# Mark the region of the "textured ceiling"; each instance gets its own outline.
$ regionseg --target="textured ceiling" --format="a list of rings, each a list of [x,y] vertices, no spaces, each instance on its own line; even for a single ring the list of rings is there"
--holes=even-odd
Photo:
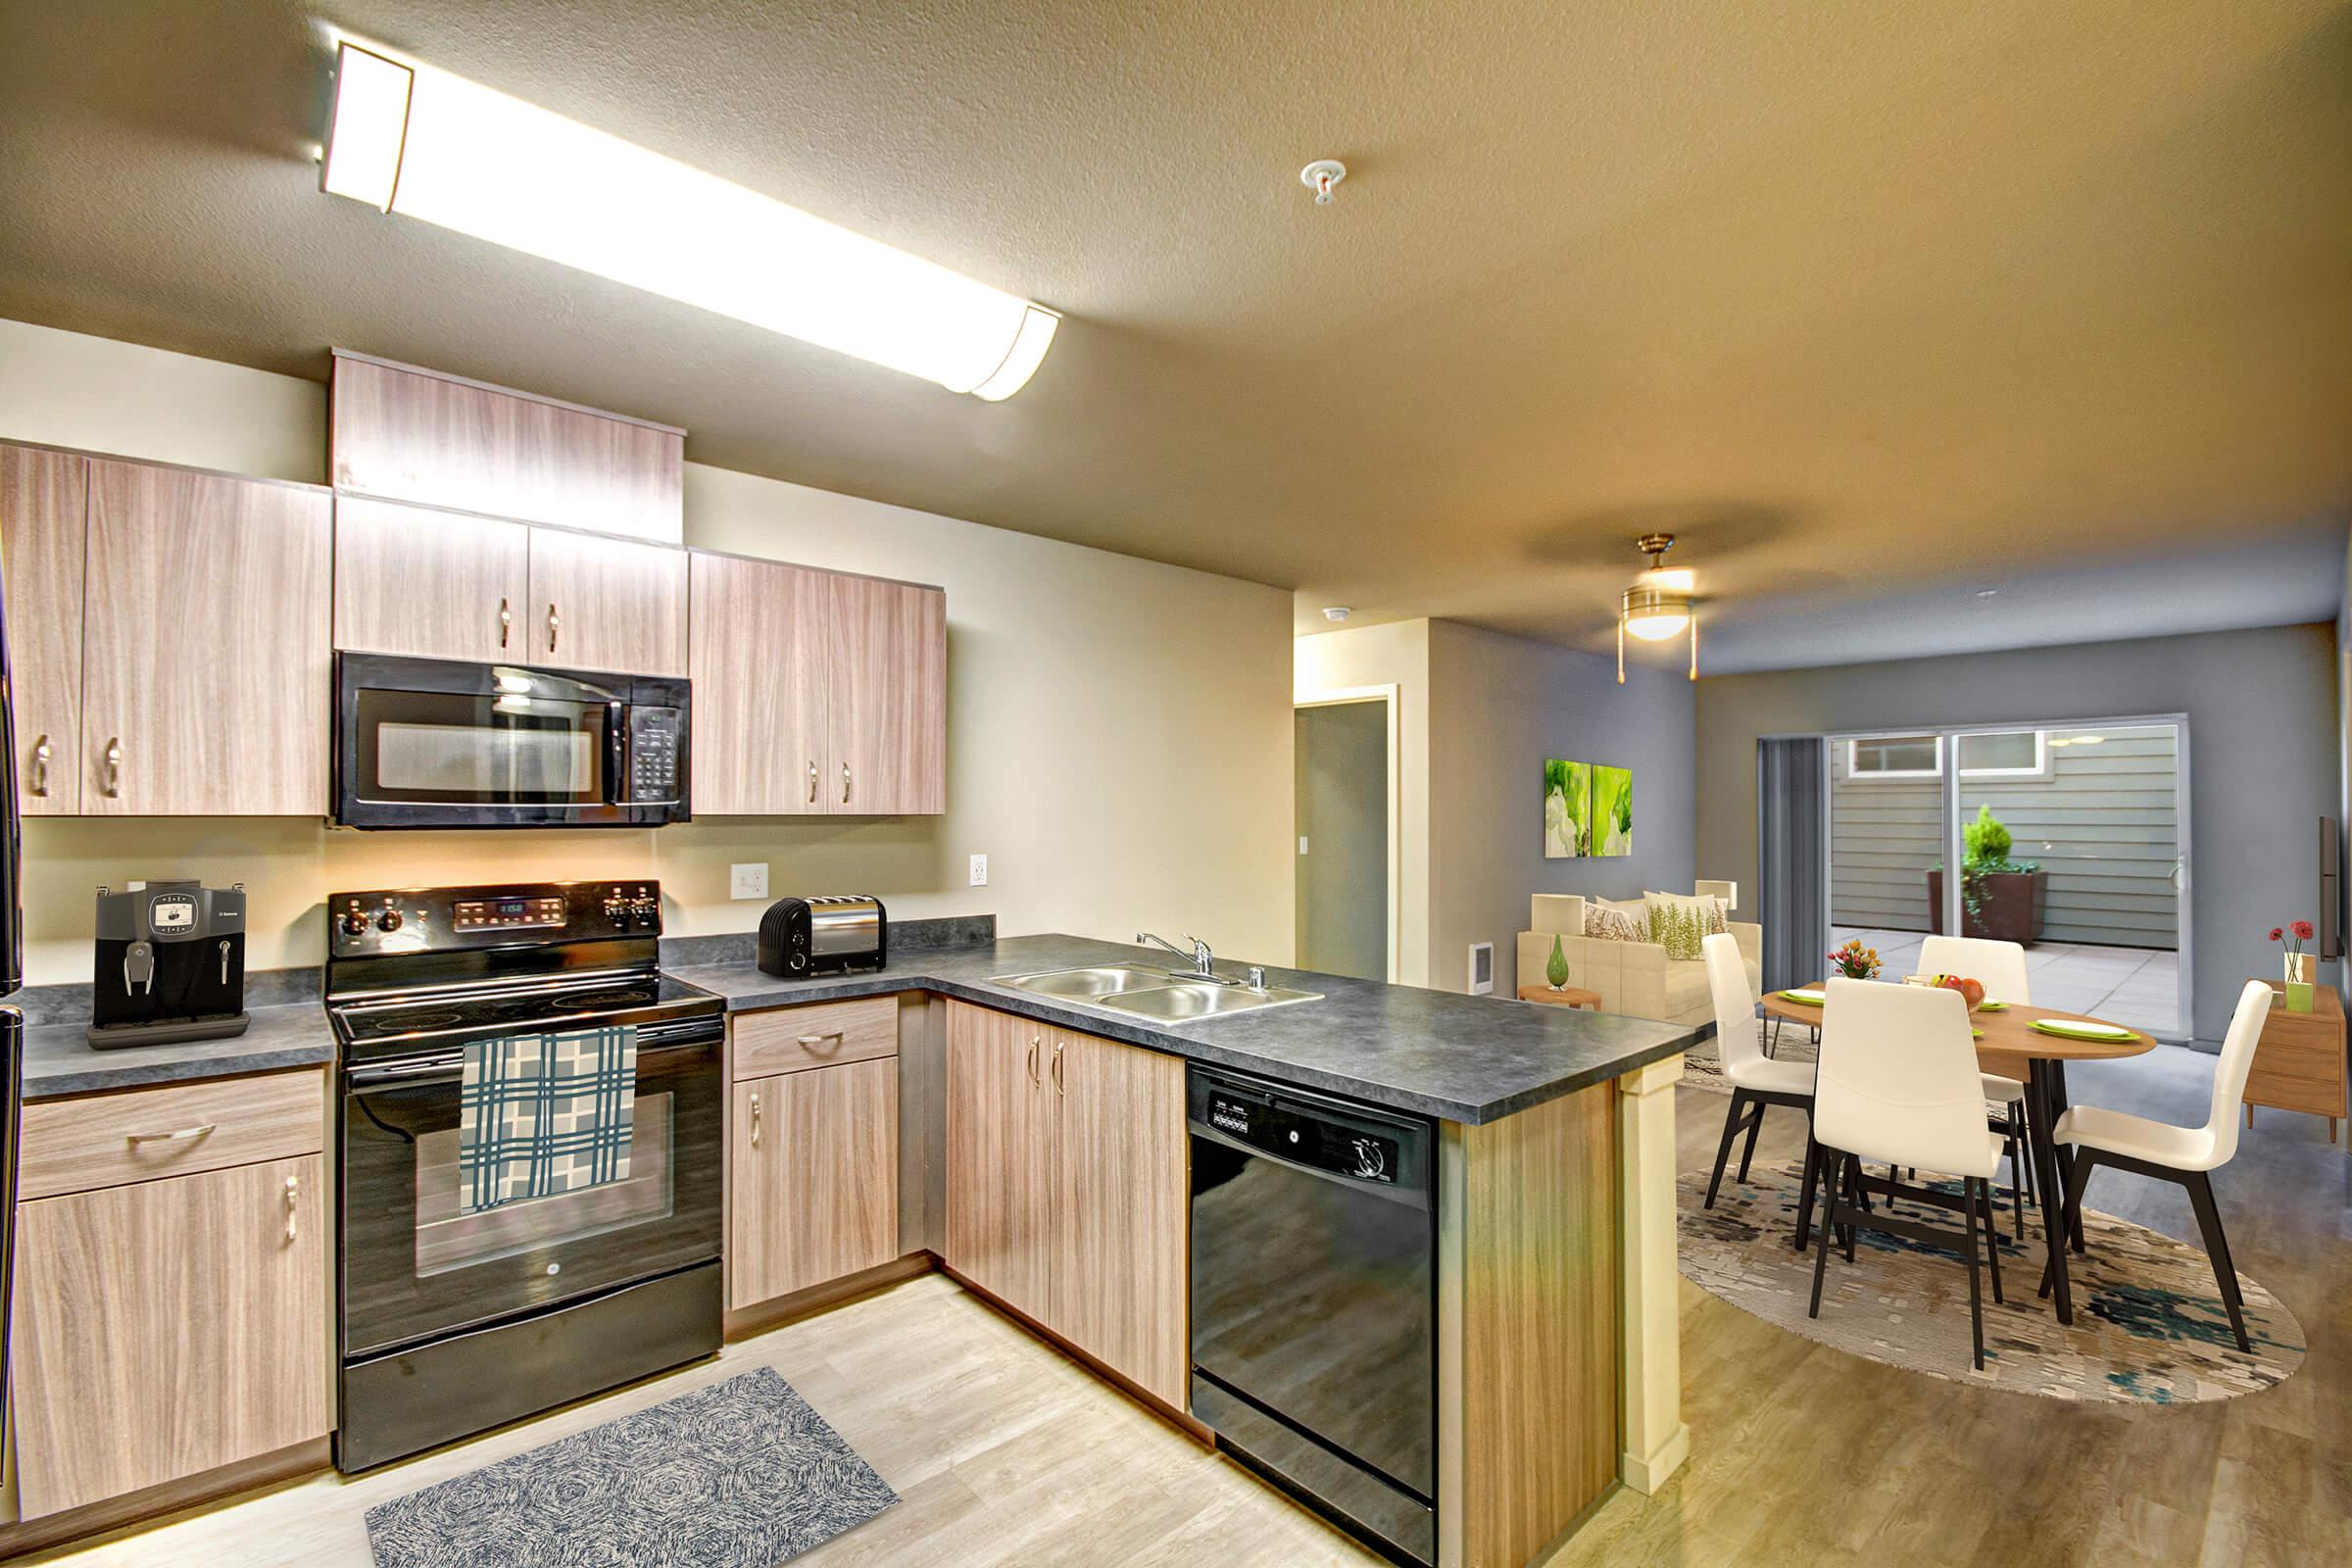
[[[989,406],[539,261],[318,195],[312,163],[327,83],[312,9],[264,0],[0,7],[0,314],[315,377],[339,344],[687,425],[693,459],[1262,580],[1370,618],[1437,613],[1566,642],[1590,642],[1633,567],[1632,536],[1662,524],[1732,621],[2031,569],[2267,537],[2352,507],[2352,9],[2316,0],[1886,6],[1883,0],[1498,0],[1050,5],[942,0],[847,7],[738,0],[332,0],[330,20],[1070,313],[1051,359],[1018,398]],[[1316,209],[1296,171],[1327,154],[1351,167],[1335,206]]]

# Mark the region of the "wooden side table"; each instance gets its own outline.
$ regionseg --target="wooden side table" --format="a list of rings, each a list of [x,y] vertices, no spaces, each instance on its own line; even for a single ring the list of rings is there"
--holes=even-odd
[[[1555,989],[1544,983],[1519,986],[1517,996],[1523,1002],[1561,1005],[1597,1011],[1601,999],[1596,991],[1571,986]]]
[[[2273,991],[2279,994],[2269,1014],[2254,1054],[2243,1096],[2249,1128],[2256,1104],[2327,1117],[2330,1144],[2336,1143],[2337,1120],[2347,1116],[2346,1020],[2340,997],[2332,986],[2314,986],[2315,1007],[2309,1014],[2286,1011],[2281,984],[2270,981]]]

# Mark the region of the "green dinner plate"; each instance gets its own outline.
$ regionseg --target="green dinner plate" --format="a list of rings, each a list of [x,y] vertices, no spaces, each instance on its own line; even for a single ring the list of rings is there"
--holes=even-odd
[[[1980,1004],[1978,1010],[1985,1012],[1998,1012],[2007,1010],[2009,1004],[2004,1002],[1987,1000]]]
[[[1826,999],[1823,992],[1805,989],[1785,989],[1778,994],[1783,998],[1797,1004],[1816,1006],[1824,1005]]]
[[[2032,1026],[2036,1031],[2060,1037],[2106,1043],[2129,1041],[2135,1037],[2132,1031],[2118,1026],[2082,1023],[2051,1018],[2039,1018],[2033,1021]]]

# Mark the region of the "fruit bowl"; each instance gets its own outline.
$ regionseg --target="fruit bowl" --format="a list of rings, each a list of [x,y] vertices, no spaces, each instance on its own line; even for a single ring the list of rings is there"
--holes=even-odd
[[[1909,983],[1928,987],[1952,990],[1960,994],[1970,1014],[1974,1015],[1985,1001],[1985,990],[1981,982],[1971,977],[1946,974],[1924,974],[1909,977]]]

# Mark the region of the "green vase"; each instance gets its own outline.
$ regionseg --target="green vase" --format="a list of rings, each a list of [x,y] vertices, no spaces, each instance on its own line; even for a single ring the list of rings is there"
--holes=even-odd
[[[1555,935],[1553,946],[1546,964],[1545,972],[1548,983],[1552,989],[1557,990],[1564,988],[1569,978],[1569,965],[1564,954],[1561,936]]]
[[[2314,986],[2312,982],[2290,981],[2285,984],[2285,1007],[2288,1012],[2309,1013],[2314,1010]]]

